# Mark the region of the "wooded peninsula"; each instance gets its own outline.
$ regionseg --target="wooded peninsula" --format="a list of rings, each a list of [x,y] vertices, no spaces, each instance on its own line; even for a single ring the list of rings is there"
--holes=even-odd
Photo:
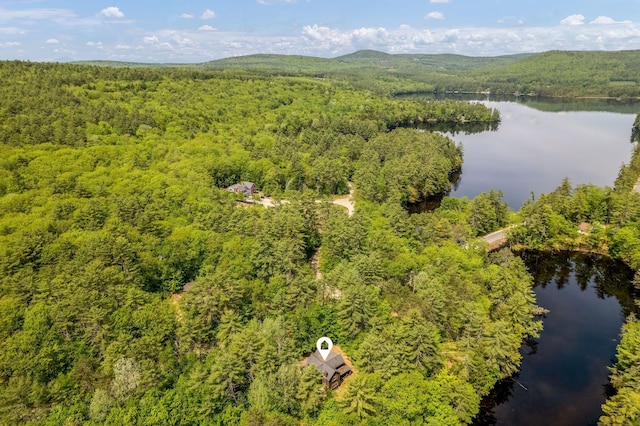
[[[446,192],[463,163],[463,149],[441,133],[417,128],[419,124],[475,124],[489,127],[500,122],[499,112],[481,104],[446,100],[421,101],[389,95],[408,92],[484,91],[559,96],[640,97],[640,51],[628,52],[557,52],[496,58],[469,58],[446,55],[389,55],[367,51],[331,60],[296,57],[249,57],[196,65],[149,66],[111,63],[60,64],[0,61],[0,325],[0,424],[88,425],[337,425],[470,424],[494,383],[519,371],[521,341],[542,331],[531,280],[522,260],[508,249],[490,253],[481,235],[515,224],[508,236],[512,247],[545,250],[576,249],[604,252],[640,269],[640,195],[631,190],[640,176],[640,114],[630,132],[636,150],[611,189],[560,182],[557,190],[525,204],[517,214],[510,210],[499,191],[489,191],[473,199],[445,197],[436,210],[410,215],[406,206]],[[626,323],[611,381],[618,391],[604,406],[603,424],[627,424],[640,421],[640,324],[632,317]],[[303,364],[321,336],[329,336],[353,370],[335,391],[324,385],[321,370]],[[271,208],[245,202],[245,195],[228,189],[242,183],[251,184],[248,197],[281,200]],[[347,194],[354,187],[355,211],[352,215],[331,200]],[[587,238],[577,231],[582,221],[594,227]]]

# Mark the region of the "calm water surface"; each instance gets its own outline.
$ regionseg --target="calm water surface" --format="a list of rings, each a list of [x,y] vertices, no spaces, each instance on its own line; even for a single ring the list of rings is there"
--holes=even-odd
[[[534,279],[538,304],[550,310],[544,321],[544,329],[539,339],[531,339],[522,347],[523,361],[520,372],[512,378],[501,381],[483,403],[475,425],[596,425],[601,413],[601,407],[610,391],[608,366],[613,364],[622,322],[634,307],[634,293],[631,284],[632,272],[623,264],[601,256],[572,253],[551,254],[528,252],[522,255]],[[500,110],[502,121],[497,130],[478,133],[448,132],[449,136],[464,146],[464,169],[450,195],[471,198],[491,189],[502,190],[509,205],[516,211],[532,193],[538,194],[553,191],[566,176],[573,185],[591,183],[601,186],[613,186],[622,163],[628,163],[631,156],[630,134],[636,112],[640,112],[640,105],[628,104],[605,111],[582,111],[590,106],[581,102],[576,112],[571,105],[535,103],[535,109],[522,103],[499,101],[482,101],[485,105]]]
[[[591,183],[601,186],[612,186],[622,163],[628,163],[631,155],[630,133],[636,115],[628,113],[599,112],[546,112],[529,107],[522,103],[483,101],[484,105],[500,110],[502,120],[497,131],[471,134],[458,133],[450,136],[457,142],[461,142],[464,150],[464,161],[461,180],[450,195],[471,198],[491,189],[502,190],[509,205],[516,211],[530,195],[532,191],[536,194],[552,192],[561,182],[564,177],[568,177],[573,185]]]
[[[633,274],[624,264],[602,256],[573,253],[554,254],[527,252],[522,255],[534,279],[538,304],[550,310],[544,321],[544,329],[539,339],[533,339],[522,346],[523,360],[520,372],[514,378],[501,381],[485,401],[475,425],[596,425],[608,390],[608,366],[613,363],[621,326],[624,320],[634,307],[631,281]]]

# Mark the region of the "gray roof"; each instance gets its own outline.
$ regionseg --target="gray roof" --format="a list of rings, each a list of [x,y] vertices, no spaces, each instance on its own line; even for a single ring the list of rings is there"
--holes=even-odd
[[[341,355],[331,352],[328,356],[324,361],[318,351],[312,353],[307,361],[307,365],[313,365],[317,366],[320,371],[323,372],[326,378],[329,379],[337,372],[338,368],[345,365],[344,359]]]
[[[257,190],[257,189],[256,185],[252,182],[245,181],[239,184],[234,184],[228,187],[227,190],[231,192],[242,192],[246,197],[251,196],[251,194]]]

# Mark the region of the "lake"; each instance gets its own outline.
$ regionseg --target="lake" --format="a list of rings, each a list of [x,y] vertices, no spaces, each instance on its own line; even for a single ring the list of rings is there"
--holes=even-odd
[[[501,381],[484,402],[474,425],[596,425],[609,390],[607,366],[613,363],[621,326],[627,315],[634,309],[634,292],[631,282],[634,273],[622,263],[603,256],[589,254],[564,252],[553,254],[538,252],[525,252],[521,255],[534,279],[534,287],[538,304],[550,310],[544,321],[544,328],[539,339],[532,339],[522,346],[523,360],[520,372],[512,378]]]
[[[496,131],[448,134],[454,140],[462,144],[464,152],[464,162],[460,180],[449,195],[472,198],[489,189],[503,190],[506,202],[516,211],[531,194],[549,193],[558,187],[564,177],[568,177],[573,186],[580,184],[591,183],[601,186],[612,186],[622,163],[629,163],[631,153],[630,136],[635,114],[627,112],[585,111],[570,111],[570,104],[536,102],[534,108],[525,103],[498,101],[479,101],[487,106],[500,110],[502,120]],[[638,103],[625,106],[624,111],[640,111]]]
[[[539,339],[529,339],[521,348],[524,357],[519,374],[498,384],[484,401],[474,425],[596,425],[601,413],[601,407],[610,392],[608,366],[613,364],[622,322],[634,307],[634,293],[631,285],[632,273],[624,264],[602,256],[573,253],[554,254],[528,252],[521,254],[534,278],[538,304],[550,310],[544,321],[544,329]],[[566,176],[573,185],[591,183],[601,186],[613,186],[621,165],[629,162],[632,151],[630,140],[631,129],[640,104],[628,103],[585,101],[569,104],[526,99],[518,100],[482,100],[483,105],[500,110],[502,121],[495,131],[446,132],[452,139],[462,144],[464,151],[463,169],[450,195],[471,198],[491,189],[501,190],[512,209],[517,210],[529,196],[553,191]]]

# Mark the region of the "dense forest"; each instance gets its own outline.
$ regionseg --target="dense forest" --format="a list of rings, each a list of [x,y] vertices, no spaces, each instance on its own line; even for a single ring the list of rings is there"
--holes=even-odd
[[[509,238],[512,248],[575,249],[605,252],[640,269],[640,195],[631,191],[640,173],[640,148],[622,169],[613,189],[562,182],[556,191],[533,199],[514,215],[496,190],[470,200],[445,197],[436,211],[409,215],[406,205],[445,192],[462,163],[463,150],[443,134],[419,128],[423,125],[474,123],[482,128],[497,125],[500,114],[478,103],[400,99],[384,96],[387,86],[364,72],[361,82],[304,72],[297,76],[255,70],[206,67],[148,67],[0,62],[0,271],[0,423],[44,425],[117,424],[182,425],[190,424],[295,425],[469,424],[495,382],[518,371],[522,338],[538,335],[542,324],[533,317],[535,302],[531,278],[522,261],[508,250],[489,253],[479,236],[514,223]],[[611,379],[619,393],[605,404],[603,422],[637,421],[637,321],[629,318]],[[353,374],[335,392],[323,386],[319,370],[303,364],[320,336],[328,336],[353,365]],[[269,208],[245,203],[226,187],[244,181],[254,182],[263,194],[284,201]],[[355,187],[356,208],[353,216],[329,201],[346,192]],[[492,67],[489,61],[469,61],[456,72],[474,72]],[[630,135],[633,143],[640,141],[640,115]],[[576,232],[580,222],[592,224],[588,235]],[[516,66],[518,58],[504,58],[500,66]],[[344,61],[370,60],[371,52]],[[447,58],[452,69],[460,58]],[[408,87],[416,82],[399,75]]]
[[[616,362],[611,369],[611,382],[617,393],[603,405],[604,414],[600,420],[603,425],[615,425],[636,424],[640,422],[640,384],[638,380],[640,368],[640,323],[635,315],[630,315],[622,331],[622,338],[617,351]],[[640,249],[638,245],[638,225],[637,219],[635,224],[631,221],[623,223],[617,230],[614,226],[610,239],[612,246],[611,253],[615,256],[623,259],[633,267],[636,272],[633,283],[636,290],[640,290]],[[633,125],[631,137],[631,142],[635,144],[635,149],[630,164],[622,168],[616,184],[616,189],[626,192],[631,190],[640,178],[640,149],[638,148],[640,140],[640,114],[638,114]],[[630,197],[632,201],[626,203],[631,205],[629,210],[640,210],[638,206],[640,196],[634,192]],[[640,306],[640,303],[636,301],[636,305]]]
[[[517,371],[521,338],[539,333],[540,325],[532,317],[534,298],[524,264],[508,251],[490,255],[475,237],[479,219],[489,228],[504,221],[504,204],[499,193],[487,195],[489,202],[448,199],[436,213],[409,215],[403,204],[442,191],[462,162],[462,150],[443,135],[401,127],[420,122],[495,122],[500,116],[480,104],[394,100],[326,80],[234,75],[228,72],[1,62],[0,109],[0,424],[243,424],[248,425],[402,423],[458,424],[471,422],[480,401],[497,380]],[[354,373],[335,393],[323,387],[318,369],[301,366],[320,336],[329,336],[353,363]],[[242,204],[225,187],[243,180],[254,181],[265,194],[289,200],[273,208]],[[332,195],[347,192],[352,180],[358,202],[353,216],[329,202]],[[312,258],[319,257],[320,271],[312,270]]]
[[[501,94],[517,94],[551,97],[605,97],[624,98],[640,96],[640,82],[636,71],[640,65],[640,50],[611,52],[553,51],[543,53],[514,55],[494,57],[470,57],[455,55],[391,55],[374,51],[363,51],[332,59],[325,59],[294,56],[260,55],[226,59],[206,63],[201,66],[222,69],[251,69],[263,72],[288,75],[299,73],[342,80],[388,93],[409,93],[413,92],[432,93],[461,92]]]
[[[622,339],[618,347],[615,364],[611,370],[611,382],[617,391],[603,406],[604,415],[599,419],[602,425],[623,425],[638,424],[640,420],[640,385],[638,381],[640,366],[640,324],[636,317],[631,317],[623,327],[622,334]]]
[[[169,67],[183,69],[226,71],[233,75],[303,76],[344,82],[354,87],[385,94],[430,93],[434,94],[457,93],[517,94],[538,97],[564,98],[571,97],[606,97],[624,99],[640,97],[640,81],[636,71],[640,66],[640,50],[610,52],[594,51],[554,51],[532,54],[523,54],[492,57],[474,57],[446,54],[427,55],[423,54],[389,54],[376,51],[366,50],[334,58],[322,58],[288,55],[253,55],[229,58],[198,64],[140,64],[98,61],[85,62],[94,65],[107,65],[113,67]]]

